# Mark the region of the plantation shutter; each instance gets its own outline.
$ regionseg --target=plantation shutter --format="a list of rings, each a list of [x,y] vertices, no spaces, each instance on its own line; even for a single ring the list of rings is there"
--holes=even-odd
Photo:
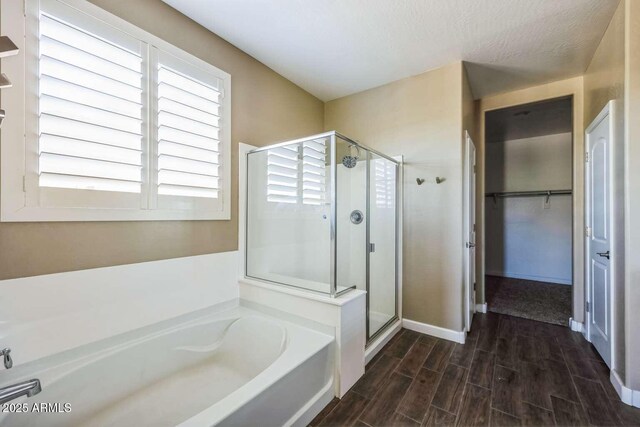
[[[313,140],[303,142],[302,169],[302,203],[308,205],[320,205],[324,203],[325,185],[325,177],[326,169],[325,165],[326,145],[326,140]]]
[[[299,179],[299,171],[298,148],[299,144],[296,144],[288,146],[278,147],[268,150],[267,157],[267,201],[271,202],[286,203],[292,204],[297,203],[298,199]]]
[[[139,42],[121,33],[110,40],[92,33],[88,28],[80,28],[41,12],[39,50],[39,122],[38,159],[39,187],[141,193],[143,178],[142,148],[143,132],[142,120],[143,62]],[[123,40],[128,47],[119,44],[118,40]]]
[[[383,159],[373,159],[374,169],[375,202],[377,207],[395,209],[395,185],[396,165],[390,161]]]
[[[218,79],[212,78],[196,68],[165,54],[160,53],[157,74],[157,186],[159,195],[217,199],[221,190],[220,167],[220,132],[221,96]]]

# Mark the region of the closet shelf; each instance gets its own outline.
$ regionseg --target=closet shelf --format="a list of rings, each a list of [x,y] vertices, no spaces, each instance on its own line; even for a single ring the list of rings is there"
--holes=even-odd
[[[498,192],[486,193],[485,197],[501,198],[514,197],[531,197],[544,196],[567,195],[571,195],[573,190],[543,190],[541,191],[525,191],[503,192]]]

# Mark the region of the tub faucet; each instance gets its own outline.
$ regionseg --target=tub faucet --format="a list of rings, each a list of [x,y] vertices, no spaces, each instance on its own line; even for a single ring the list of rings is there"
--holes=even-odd
[[[10,369],[13,365],[13,363],[12,359],[10,355],[11,350],[10,348],[6,348],[2,350],[1,349],[0,354],[3,358],[4,365],[6,369]]]
[[[37,379],[33,379],[1,388],[0,389],[0,404],[3,404],[18,398],[18,397],[25,396],[30,397],[37,394],[42,390],[40,381]]]

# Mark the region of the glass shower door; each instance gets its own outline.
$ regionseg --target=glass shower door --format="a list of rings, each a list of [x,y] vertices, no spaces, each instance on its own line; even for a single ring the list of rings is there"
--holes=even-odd
[[[368,169],[369,174],[368,233],[368,259],[368,335],[369,339],[382,330],[397,315],[396,268],[396,217],[397,213],[396,198],[396,184],[398,168],[397,164],[374,153],[369,153]]]

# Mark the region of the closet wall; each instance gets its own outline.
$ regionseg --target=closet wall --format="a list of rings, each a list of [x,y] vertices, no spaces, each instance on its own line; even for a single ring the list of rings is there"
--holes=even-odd
[[[525,197],[494,199],[489,197],[485,199],[486,237],[486,274],[572,285],[572,195],[559,195],[550,197],[548,205],[545,197]],[[572,188],[572,161],[571,102],[567,100],[565,105],[549,105],[545,107],[527,109],[523,107],[520,111],[529,111],[525,116],[517,112],[502,113],[493,122],[494,129],[487,128],[488,134],[492,136],[486,143],[486,193],[524,191],[568,190]],[[569,131],[557,133],[560,129]]]

